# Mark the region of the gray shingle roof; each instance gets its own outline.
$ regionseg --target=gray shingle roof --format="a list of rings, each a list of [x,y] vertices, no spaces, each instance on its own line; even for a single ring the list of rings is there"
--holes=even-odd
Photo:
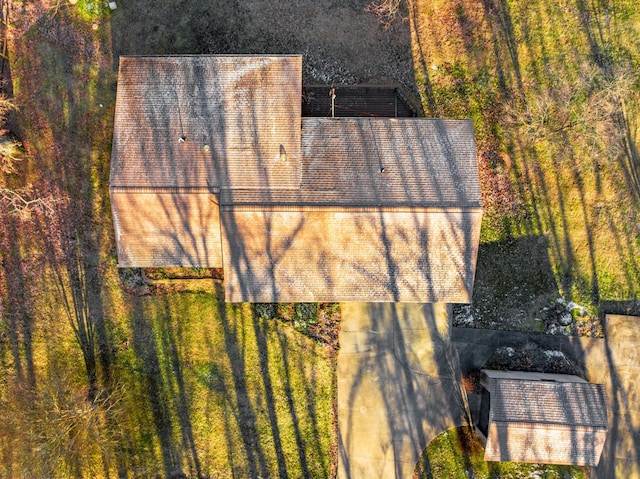
[[[504,379],[493,379],[491,385],[491,417],[494,421],[548,424],[559,424],[572,426],[607,427],[607,417],[604,385],[576,382],[534,381]]]
[[[344,192],[344,201],[369,205],[389,205],[404,204],[420,206],[433,205],[480,206],[480,194],[473,128],[471,120],[366,118],[309,118],[304,120],[302,140],[303,174],[302,189],[323,192]]]
[[[433,119],[351,118],[302,118],[302,147],[301,186],[299,190],[281,190],[277,188],[268,190],[242,189],[225,192],[221,198],[221,204],[239,207],[274,205],[365,207],[397,208],[406,206],[428,208],[480,208],[481,198],[479,186],[473,127],[470,120]]]

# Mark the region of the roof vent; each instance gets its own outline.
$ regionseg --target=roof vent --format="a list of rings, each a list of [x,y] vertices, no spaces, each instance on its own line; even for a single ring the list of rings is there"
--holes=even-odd
[[[287,156],[286,151],[283,145],[281,143],[279,150],[279,157],[278,157],[280,161],[285,162],[287,161]]]

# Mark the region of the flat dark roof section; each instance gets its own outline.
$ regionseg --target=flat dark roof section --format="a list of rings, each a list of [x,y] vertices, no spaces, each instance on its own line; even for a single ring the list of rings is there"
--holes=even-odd
[[[407,117],[419,117],[418,107],[411,102],[398,86],[350,85],[331,86],[323,85],[321,86],[304,86],[302,97],[302,117],[331,117],[331,88],[335,88],[335,117],[388,117],[392,118]]]

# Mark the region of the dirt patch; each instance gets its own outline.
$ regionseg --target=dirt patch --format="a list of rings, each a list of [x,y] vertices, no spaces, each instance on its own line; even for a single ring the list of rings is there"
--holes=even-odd
[[[172,268],[146,268],[142,269],[142,273],[147,279],[152,281],[177,280],[214,279],[222,281],[224,278],[224,273],[222,268],[182,268],[174,267]]]
[[[578,371],[571,361],[562,351],[554,350],[546,350],[541,348],[534,344],[530,343],[516,349],[508,346],[498,348],[487,361],[484,367],[488,369],[506,371],[516,371],[578,375]]]
[[[492,329],[535,330],[539,331],[540,326],[535,321],[535,313],[559,295],[549,258],[548,243],[545,237],[529,237],[491,243],[482,243],[479,250],[473,295],[474,301],[472,306],[454,306],[454,325],[462,327],[480,327]]]
[[[155,2],[152,8],[143,0],[130,0],[121,4],[111,19],[114,62],[122,55],[169,54],[303,54],[303,77],[306,83],[339,84],[396,82],[415,92],[408,22],[397,21],[388,29],[383,28],[375,15],[366,12],[367,0],[334,1],[330,0],[273,2],[265,0],[233,1],[215,1],[193,0],[180,2],[166,1]]]
[[[123,291],[133,296],[160,296],[178,293],[214,293],[217,285],[221,283],[222,279],[215,269],[169,268],[165,269],[119,268],[118,273]]]
[[[544,236],[531,236],[492,243],[484,243],[480,245],[473,295],[474,301],[472,305],[454,305],[453,325],[459,327],[480,328],[578,336],[602,337],[602,324],[596,312],[562,297],[559,291],[549,257],[549,242]]]

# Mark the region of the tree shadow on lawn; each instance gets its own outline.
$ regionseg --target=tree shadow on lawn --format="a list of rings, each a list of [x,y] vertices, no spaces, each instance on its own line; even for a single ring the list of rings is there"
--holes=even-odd
[[[23,386],[28,390],[34,390],[36,386],[36,372],[34,364],[33,336],[34,332],[34,315],[33,306],[35,291],[36,274],[40,266],[37,255],[33,254],[28,258],[23,257],[22,249],[31,250],[33,238],[28,232],[33,232],[32,225],[9,213],[4,206],[0,204],[0,258],[3,271],[0,271],[0,346],[0,356],[4,357],[4,340],[6,336],[13,361],[13,371],[17,385]]]
[[[105,30],[92,31],[91,26],[78,21],[65,7],[42,15],[15,43],[12,61],[13,77],[18,86],[15,91],[28,159],[23,166],[20,181],[32,187],[29,194],[47,199],[47,207],[33,213],[38,247],[49,267],[45,269],[45,279],[56,289],[57,297],[69,322],[82,352],[88,386],[88,399],[104,406],[109,422],[112,405],[109,399],[112,385],[113,348],[109,334],[111,323],[105,312],[104,264],[103,259],[111,237],[111,217],[107,194],[111,132],[109,123],[115,97],[110,51],[105,50]],[[105,471],[110,468],[108,453],[104,451]],[[117,470],[122,471],[117,456]]]
[[[508,4],[501,0],[487,0],[435,6],[416,0],[413,9],[422,15],[414,27],[414,58],[417,78],[426,77],[427,105],[433,114],[448,116],[469,116],[473,118],[481,162],[485,153],[497,152],[510,158],[511,167],[505,176],[513,191],[513,196],[526,207],[513,211],[481,172],[485,213],[484,237],[494,239],[514,236],[547,234],[551,242],[551,258],[560,291],[565,297],[597,306],[599,300],[636,295],[640,279],[637,258],[637,208],[628,206],[637,202],[639,163],[636,143],[637,119],[636,97],[622,98],[616,92],[638,53],[621,40],[631,27],[624,23],[626,5],[615,5],[616,15],[611,15],[611,7],[601,2],[586,3],[580,0],[563,6],[541,2],[524,5]],[[612,94],[605,106],[595,106],[597,99]]]
[[[273,475],[277,477],[328,477],[335,466],[331,464],[330,447],[333,442],[331,428],[331,406],[333,398],[330,392],[333,387],[331,360],[318,356],[319,346],[308,349],[310,341],[286,326],[279,325],[276,321],[262,318],[255,308],[245,305],[225,303],[222,287],[218,284],[217,293],[218,314],[222,325],[226,354],[232,381],[224,392],[225,409],[234,413],[225,415],[229,460],[234,476],[242,477],[247,473],[252,477]],[[236,442],[239,438],[242,442],[242,448]],[[220,352],[211,351],[219,356]],[[237,429],[241,437],[237,438]],[[244,454],[238,455],[240,449]]]
[[[132,327],[134,348],[141,364],[142,379],[146,387],[148,399],[152,415],[156,436],[159,440],[163,466],[166,477],[172,478],[185,476],[182,470],[182,451],[174,437],[174,428],[172,420],[171,407],[169,403],[169,385],[165,384],[162,367],[159,357],[159,347],[153,326],[144,310],[140,298],[133,298]]]
[[[473,306],[454,306],[454,325],[464,326],[513,329],[518,330],[532,330],[539,326],[532,320],[540,310],[559,295],[549,257],[549,243],[545,236],[530,236],[521,238],[491,243],[480,243],[473,294]],[[464,317],[470,307],[475,324],[465,324]]]
[[[124,425],[131,437],[128,455],[125,459],[131,469],[160,472],[160,467],[167,477],[207,477],[218,474],[241,478],[248,477],[331,477],[333,365],[326,351],[286,325],[256,316],[249,304],[225,304],[222,291],[218,291],[217,298],[209,293],[132,297],[130,319],[135,357],[129,380],[141,384],[130,384],[133,411],[123,412]]]
[[[50,209],[38,217],[45,254],[51,268],[61,301],[66,305],[67,316],[75,331],[84,356],[91,395],[95,395],[100,387],[109,388],[112,359],[103,304],[103,289],[100,264],[104,238],[109,237],[110,213],[105,197],[109,159],[107,146],[110,142],[104,105],[109,106],[112,95],[112,75],[101,69],[109,66],[96,38],[92,36],[90,26],[77,23],[64,9],[54,16],[50,13],[43,16],[21,37],[16,47],[15,76],[20,82],[16,97],[22,111],[21,119],[33,165],[38,167],[27,174],[25,181],[33,181],[36,193],[52,199]],[[102,385],[98,384],[98,369],[102,371]]]

